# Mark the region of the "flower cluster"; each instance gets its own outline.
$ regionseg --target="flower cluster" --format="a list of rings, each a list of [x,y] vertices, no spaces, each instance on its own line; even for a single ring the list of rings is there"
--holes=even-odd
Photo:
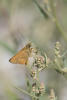
[[[44,94],[45,92],[45,90],[44,83],[40,83],[38,86],[36,83],[33,83],[32,87],[32,91],[36,96],[40,96]]]
[[[50,59],[48,58],[46,54],[42,55],[41,56],[40,52],[36,51],[38,52],[34,52],[34,60],[33,65],[36,69],[37,68],[38,71],[41,71],[47,67],[48,67],[49,63],[50,63]],[[34,49],[34,51],[35,51],[35,50]]]

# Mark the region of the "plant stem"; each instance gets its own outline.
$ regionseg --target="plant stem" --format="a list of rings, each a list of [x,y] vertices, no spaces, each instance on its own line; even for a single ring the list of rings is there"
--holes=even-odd
[[[14,54],[17,52],[14,50],[8,45],[4,42],[0,41],[0,45],[6,49],[13,54]]]
[[[63,30],[57,18],[56,13],[55,7],[53,3],[53,0],[50,1],[52,8],[53,16],[50,14],[49,14],[48,10],[47,12],[45,8],[45,10],[41,8],[43,7],[39,6],[39,5],[36,0],[33,0],[34,2],[37,6],[40,11],[44,16],[45,18],[45,13],[46,13],[48,17],[49,15],[49,19],[50,17],[52,21],[54,18],[54,21],[53,21],[56,25],[57,28],[61,34],[64,38],[67,43],[67,38],[66,34]]]
[[[64,38],[67,43],[67,38],[66,34],[63,30],[58,20],[56,15],[56,11],[55,6],[53,1],[55,0],[51,0],[52,11],[53,13],[54,21],[56,25],[57,28],[61,34]]]
[[[38,4],[36,0],[33,0],[36,5],[42,14],[43,14],[44,18],[49,18],[50,14],[49,13],[46,9],[44,9]]]
[[[37,99],[39,98],[35,96],[22,89],[15,86],[14,85],[15,88],[21,92],[22,92],[33,98]]]

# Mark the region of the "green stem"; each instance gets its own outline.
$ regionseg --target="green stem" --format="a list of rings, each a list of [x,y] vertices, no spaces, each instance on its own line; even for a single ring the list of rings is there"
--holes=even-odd
[[[66,34],[63,30],[57,18],[56,14],[56,10],[54,5],[54,1],[53,3],[54,0],[51,0],[51,4],[53,15],[55,21],[54,21],[56,25],[57,28],[61,34],[64,38],[67,43],[67,39]]]
[[[37,99],[39,98],[35,96],[22,89],[15,86],[14,85],[15,88],[21,92],[22,92],[33,98]]]
[[[13,54],[17,52],[14,50],[8,45],[4,42],[0,41],[0,45],[6,49]]]
[[[50,14],[49,13],[49,12],[43,9],[42,9],[41,5],[40,7],[36,0],[33,0],[34,2],[37,6],[40,11],[43,15],[45,18],[45,14],[46,12],[47,16],[49,16],[49,19],[50,17],[52,21],[54,19],[56,21],[54,21],[56,25],[57,28],[61,34],[64,38],[67,43],[67,38],[66,34],[63,30],[57,18],[56,13],[55,7],[53,3],[53,0],[50,1],[52,8],[53,16]]]
[[[50,15],[47,10],[42,8],[38,3],[36,0],[33,0],[36,5],[45,18],[48,18]]]

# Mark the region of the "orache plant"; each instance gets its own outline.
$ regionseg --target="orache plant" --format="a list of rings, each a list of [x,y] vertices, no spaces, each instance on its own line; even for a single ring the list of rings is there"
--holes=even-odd
[[[45,100],[45,96],[47,95],[47,99],[50,100],[57,100],[57,97],[55,96],[54,89],[51,89],[50,91],[50,95],[48,92],[46,87],[43,82],[42,83],[39,79],[39,73],[47,69],[47,68],[50,69],[50,68],[53,69],[62,75],[63,75],[67,74],[67,68],[65,67],[64,66],[64,62],[63,58],[65,54],[65,52],[62,56],[60,53],[60,46],[61,46],[59,42],[56,42],[56,44],[54,50],[54,59],[52,60],[50,60],[49,56],[48,58],[46,53],[41,53],[38,49],[34,48],[32,48],[31,57],[28,58],[28,65],[27,63],[26,67],[28,70],[28,74],[26,74],[27,78],[26,77],[27,91],[20,88],[18,88],[14,86],[15,88],[19,90],[19,91],[24,93],[28,95],[33,99],[31,100]],[[29,63],[33,62],[32,63],[32,64]],[[32,58],[34,59],[31,59]]]

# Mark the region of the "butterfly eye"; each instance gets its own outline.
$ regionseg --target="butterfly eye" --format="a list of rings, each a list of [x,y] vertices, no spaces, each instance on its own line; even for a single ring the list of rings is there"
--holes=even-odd
[[[31,43],[30,42],[27,46],[27,48],[30,48],[31,47]]]

